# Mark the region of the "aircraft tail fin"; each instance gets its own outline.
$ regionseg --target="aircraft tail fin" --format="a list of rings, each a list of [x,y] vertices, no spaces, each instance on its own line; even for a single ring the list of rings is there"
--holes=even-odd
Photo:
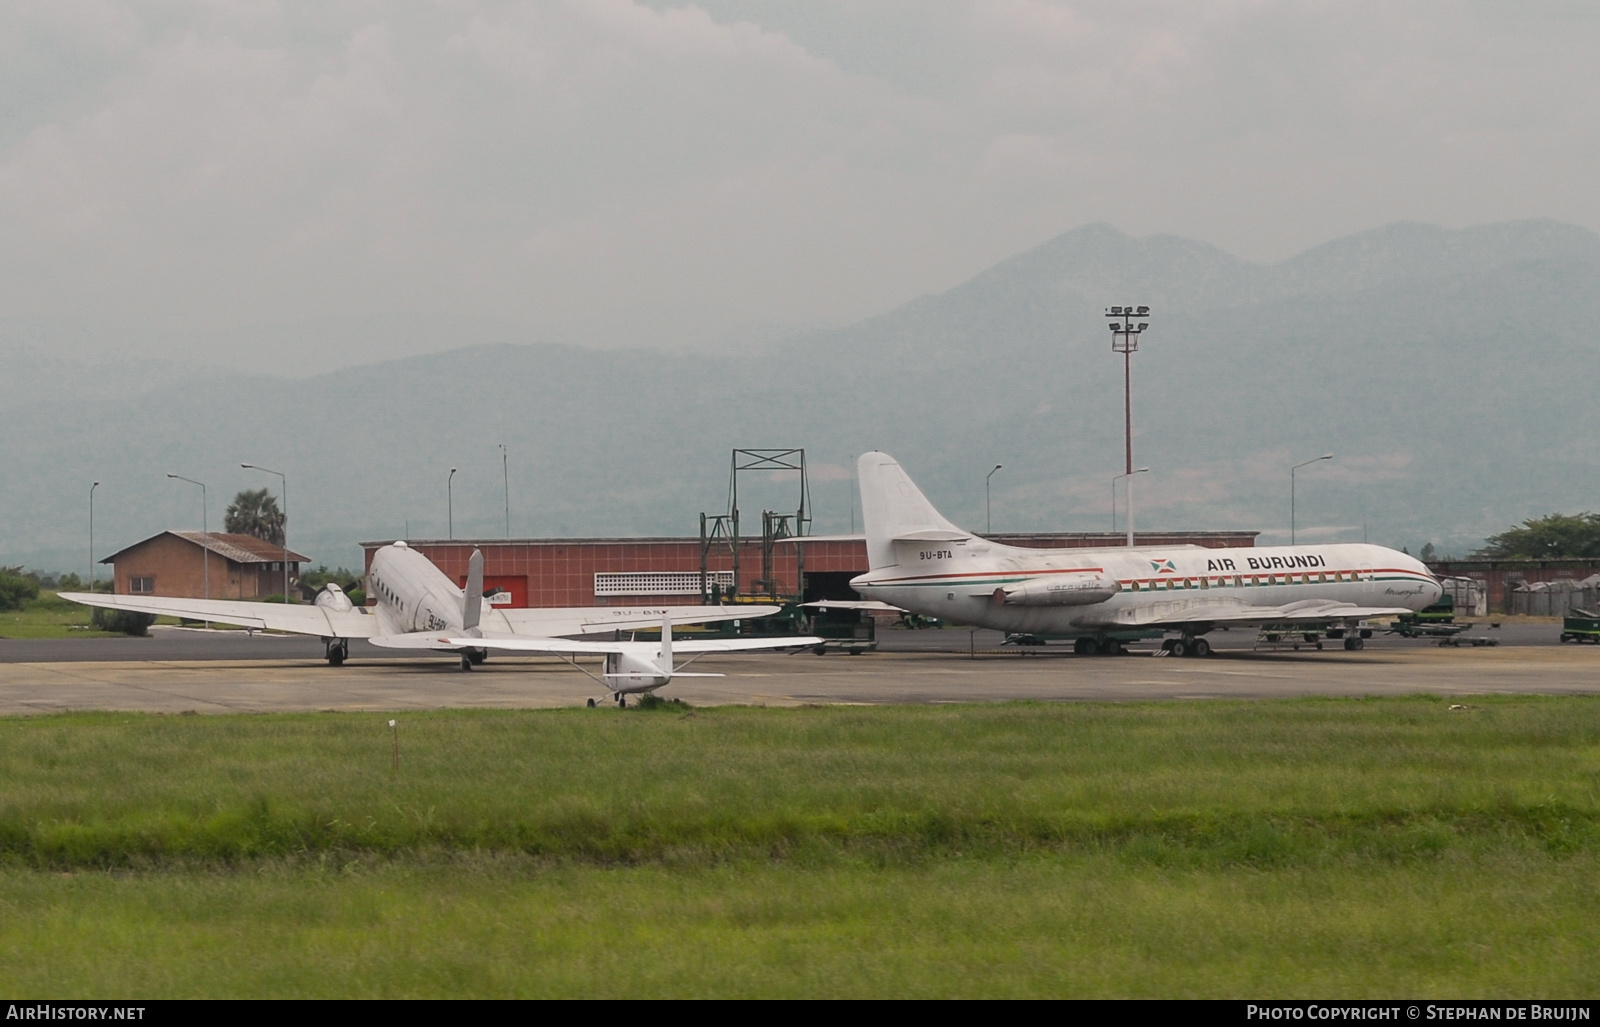
[[[936,510],[893,457],[880,452],[862,454],[858,461],[858,476],[870,568],[890,566],[897,562],[893,544],[896,539],[951,540],[970,538],[970,534],[948,521]]]
[[[661,633],[661,643],[659,652],[658,665],[664,674],[669,678],[674,674],[674,669],[672,649],[672,628],[670,612],[663,615]]]
[[[477,631],[481,619],[484,585],[484,559],[480,550],[474,549],[469,561],[467,580],[463,601],[463,628],[470,632]]]

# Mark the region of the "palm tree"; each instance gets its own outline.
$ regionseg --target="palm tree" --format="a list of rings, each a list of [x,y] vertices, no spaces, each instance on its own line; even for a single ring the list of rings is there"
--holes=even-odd
[[[244,490],[238,493],[225,511],[224,528],[229,533],[249,535],[277,545],[283,545],[285,537],[285,518],[275,499],[265,488],[258,490]]]

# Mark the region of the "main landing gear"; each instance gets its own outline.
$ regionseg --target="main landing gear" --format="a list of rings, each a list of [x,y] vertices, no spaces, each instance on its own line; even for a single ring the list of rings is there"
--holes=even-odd
[[[487,657],[487,650],[469,649],[462,652],[461,657],[461,670],[470,672],[474,666],[484,663]]]
[[[348,657],[348,639],[330,639],[325,642],[325,658],[330,666],[341,666]]]
[[[1161,648],[1170,655],[1176,657],[1190,656],[1199,657],[1205,657],[1210,655],[1212,650],[1207,640],[1201,637],[1187,636],[1174,639],[1164,640]]]
[[[1117,655],[1126,654],[1119,641],[1113,638],[1096,638],[1080,637],[1074,641],[1074,652],[1079,655],[1098,655],[1102,656]]]
[[[1364,639],[1358,635],[1346,637],[1343,642],[1344,649],[1348,651],[1358,651],[1364,649]]]

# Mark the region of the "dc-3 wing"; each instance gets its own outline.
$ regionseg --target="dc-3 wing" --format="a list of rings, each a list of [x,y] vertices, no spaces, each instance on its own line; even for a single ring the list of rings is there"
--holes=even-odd
[[[674,625],[711,623],[741,619],[759,619],[780,613],[782,608],[776,605],[686,606],[665,608],[582,607],[574,608],[528,608],[485,611],[481,624],[485,635],[550,637],[585,634],[609,631],[660,628],[664,613]]]
[[[1161,628],[1178,628],[1200,624],[1241,626],[1286,623],[1305,623],[1336,620],[1351,622],[1368,618],[1412,613],[1407,607],[1365,607],[1343,602],[1313,599],[1274,607],[1264,607],[1224,600],[1190,600],[1119,609],[1103,622],[1109,626]]]
[[[273,630],[331,638],[370,638],[381,631],[377,617],[356,610],[340,611],[321,606],[92,593],[61,593],[61,598],[89,606],[222,623],[260,630]]]
[[[227,624],[259,630],[272,630],[330,638],[373,639],[383,632],[378,618],[359,609],[342,611],[320,606],[95,593],[61,593],[61,597],[84,605]],[[482,622],[487,633],[513,637],[524,635],[543,638],[618,630],[659,628],[665,611],[660,608],[580,607],[576,608],[538,608],[485,611]],[[781,607],[768,604],[720,607],[688,606],[670,608],[667,614],[674,625],[761,618],[781,612]],[[438,633],[413,633],[430,640]]]
[[[635,653],[652,644],[633,641],[592,641],[485,634],[481,637],[418,632],[401,635],[380,636],[371,639],[373,644],[389,648],[442,649],[480,648],[508,651],[578,655],[594,655],[618,653]],[[710,653],[809,647],[823,642],[819,637],[795,636],[778,638],[725,639],[672,639],[671,648],[674,653]]]

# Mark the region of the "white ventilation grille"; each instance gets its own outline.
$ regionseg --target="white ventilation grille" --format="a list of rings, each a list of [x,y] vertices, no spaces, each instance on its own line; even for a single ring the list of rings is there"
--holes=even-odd
[[[611,572],[595,574],[594,593],[597,597],[614,596],[699,595],[701,590],[701,576],[699,571],[675,571],[671,572]],[[708,586],[715,585],[726,591],[734,585],[733,571],[708,571],[706,577]]]

